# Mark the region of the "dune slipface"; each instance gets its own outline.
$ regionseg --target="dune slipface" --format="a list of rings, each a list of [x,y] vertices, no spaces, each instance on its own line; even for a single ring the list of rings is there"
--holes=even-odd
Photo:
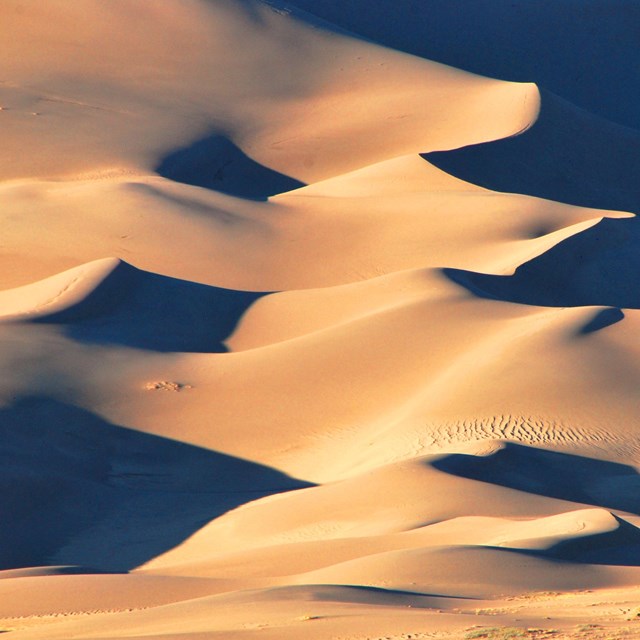
[[[638,188],[637,84],[622,68],[638,10],[628,2],[506,3],[219,0],[3,1],[0,5],[0,125],[3,143],[0,164],[0,631],[17,640],[236,639],[640,638],[640,347]],[[571,75],[577,61],[597,53],[599,62]]]

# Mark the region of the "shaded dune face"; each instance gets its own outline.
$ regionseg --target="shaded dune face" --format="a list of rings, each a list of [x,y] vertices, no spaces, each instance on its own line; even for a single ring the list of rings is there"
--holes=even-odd
[[[482,637],[479,626],[520,626],[531,639],[580,636],[575,620],[595,620],[604,638],[619,611],[632,612],[640,582],[640,433],[638,429],[640,274],[638,84],[623,67],[633,68],[638,8],[621,0],[617,12],[599,2],[414,0],[210,0],[29,3],[5,0],[0,3],[0,57],[6,63],[0,81],[1,176],[0,293],[0,631],[13,628],[16,640],[221,638],[291,640]],[[563,612],[577,598],[582,610]]]
[[[637,218],[623,220],[603,220],[589,229],[568,238],[534,259],[519,266],[512,275],[492,275],[454,269],[444,269],[444,273],[453,281],[467,288],[480,297],[526,304],[554,307],[607,306],[614,309],[601,318],[603,327],[624,318],[621,308],[640,309],[640,294],[636,285],[640,266],[640,259],[637,248],[640,241],[640,224]],[[598,328],[596,323],[590,329]]]
[[[512,443],[505,443],[489,456],[478,456],[459,454],[444,457],[432,463],[435,468],[457,476],[494,484],[541,496],[546,496],[565,501],[603,507],[608,510],[619,510],[636,516],[640,516],[640,476],[633,466],[619,464],[530,447]],[[640,530],[625,520],[616,517],[616,524],[613,530],[583,537],[579,535],[552,543],[543,551],[532,551],[531,554],[579,562],[615,565],[640,566]]]
[[[124,262],[119,263],[100,284],[83,299],[68,308],[36,318],[33,323],[62,327],[64,333],[74,340],[87,343],[117,345],[163,352],[223,352],[227,350],[224,341],[233,331],[239,319],[252,304],[267,293],[244,292],[218,288],[138,270]]]
[[[433,462],[435,468],[462,477],[489,482],[536,494],[574,502],[588,504],[640,514],[640,499],[632,487],[640,488],[640,476],[634,467],[626,465],[539,449],[514,443],[506,443],[488,456],[454,454]]]
[[[543,198],[589,207],[618,209],[638,213],[640,209],[640,188],[636,179],[640,168],[640,131],[619,125],[598,117],[545,90],[541,90],[541,107],[539,117],[533,126],[521,135],[486,144],[474,145],[452,151],[424,154],[426,159],[442,169],[462,179],[496,191],[528,194]]]
[[[214,133],[197,141],[185,148],[174,151],[162,159],[156,170],[158,174],[168,179],[183,183],[206,188],[237,197],[258,200],[265,200],[271,196],[303,187],[304,183],[262,165],[251,159],[229,139],[224,136]]]
[[[180,543],[205,523],[227,511],[258,497],[310,485],[268,467],[183,443],[114,425],[83,409],[46,398],[22,398],[0,412],[3,457],[7,461],[2,476],[2,496],[0,510],[12,525],[1,528],[0,566],[5,569],[43,565],[77,565],[87,571],[128,571]]]

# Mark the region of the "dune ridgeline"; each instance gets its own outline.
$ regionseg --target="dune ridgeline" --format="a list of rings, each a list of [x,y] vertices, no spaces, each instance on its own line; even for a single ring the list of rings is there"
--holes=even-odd
[[[360,0],[166,0],[2,0],[0,7],[0,195],[2,223],[0,238],[0,630],[16,640],[169,640],[240,639],[377,640],[492,638],[640,638],[640,250],[640,125],[637,69],[640,8],[634,2],[555,2]]]

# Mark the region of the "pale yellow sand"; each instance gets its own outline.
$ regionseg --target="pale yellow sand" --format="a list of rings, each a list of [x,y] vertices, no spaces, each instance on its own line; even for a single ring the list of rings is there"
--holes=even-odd
[[[583,208],[516,194],[492,192],[445,174],[417,154],[515,136],[535,123],[540,103],[537,86],[487,79],[358,40],[272,4],[252,0],[67,2],[5,0],[0,7],[0,93],[2,234],[0,243],[0,420],[4,450],[0,591],[0,629],[12,630],[11,638],[81,639],[328,638],[343,640],[502,637],[481,628],[516,627],[528,638],[639,637],[640,437],[637,426],[640,320],[631,287],[614,288],[615,303],[601,296],[611,277],[608,232],[633,235],[631,213]],[[217,164],[221,187],[237,188],[233,170],[264,178],[247,158],[309,186],[255,200],[173,180],[163,161],[200,140],[216,137],[207,149],[240,150]],[[474,274],[508,278],[522,299],[511,302],[499,278],[485,291]],[[539,297],[556,276],[570,283],[551,304]]]

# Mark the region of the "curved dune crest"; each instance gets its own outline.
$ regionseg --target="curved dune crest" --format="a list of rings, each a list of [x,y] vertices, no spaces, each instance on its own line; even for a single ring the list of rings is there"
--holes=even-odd
[[[538,119],[523,135],[479,145],[473,145],[453,151],[425,155],[429,161],[461,178],[498,191],[517,192],[589,207],[607,207],[639,212],[640,192],[635,178],[640,167],[640,131],[624,127],[595,116],[544,90],[541,95],[541,109]]]
[[[40,318],[62,312],[79,305],[106,281],[119,267],[121,263],[117,258],[107,258],[76,267],[38,282],[9,290],[0,291],[0,321],[13,321]]]
[[[548,92],[536,76],[493,79],[364,40],[278,0],[132,0],[35,3],[5,0],[0,5],[0,94],[2,234],[0,252],[0,632],[10,629],[16,640],[219,638],[293,640],[490,637],[487,628],[516,627],[530,639],[632,636],[640,573],[640,435],[637,424],[640,371],[639,229],[637,211],[638,133],[595,116]],[[334,8],[347,25],[394,34],[419,53],[415,34],[434,27],[443,43],[457,41],[444,28],[450,8],[400,15],[378,23],[393,2],[322,2],[317,11]],[[484,44],[478,58],[511,56],[491,38],[495,7],[477,20]],[[509,20],[528,11],[499,2]]]
[[[584,508],[590,504],[637,510],[637,504],[625,497],[628,487],[621,483],[616,490],[611,478],[627,473],[631,483],[639,481],[635,473],[618,465],[520,447],[506,448],[507,461],[496,463],[493,452],[486,461],[469,454],[432,456],[379,468],[342,481],[257,501],[231,512],[199,531],[182,545],[147,564],[143,572],[214,576],[223,571],[239,576],[253,566],[261,577],[287,576],[357,558],[363,558],[394,550],[431,548],[451,544],[536,550],[551,557],[576,559],[583,553],[613,564],[620,558],[616,551],[626,547],[629,554],[640,539],[638,532],[630,536],[622,531],[619,521],[605,508]],[[563,465],[574,464],[591,483],[591,490],[580,476],[570,479],[563,471]],[[600,495],[596,487],[610,485],[611,495]],[[539,467],[545,468],[546,482],[536,479]],[[565,489],[553,489],[564,482]],[[522,491],[535,494],[526,498]],[[491,476],[495,466],[499,475]],[[537,517],[526,516],[535,511]]]
[[[487,548],[453,547],[391,552],[348,562],[329,569],[313,572],[304,576],[305,581],[315,583],[344,584],[363,583],[393,589],[409,591],[413,589],[426,592],[461,595],[465,597],[480,598],[507,593],[520,593],[527,589],[537,591],[549,588],[566,591],[582,589],[589,585],[596,586],[634,584],[637,577],[636,572],[568,563],[540,558],[516,551]]]
[[[159,9],[152,1],[106,7],[94,0],[78,8],[53,0],[44,11],[22,10],[20,3],[11,0],[4,6],[2,58],[11,62],[0,85],[7,152],[19,150],[24,143],[41,149],[36,158],[11,153],[12,161],[0,163],[0,175],[9,178],[62,176],[110,167],[153,171],[175,152],[206,140],[226,138],[259,164],[305,183],[398,155],[453,148],[512,135],[531,125],[537,114],[539,98],[535,85],[493,80],[391,50],[315,25],[267,3],[226,0],[214,3],[191,0]],[[66,136],[63,122],[75,119],[77,135]],[[75,57],[68,43],[70,38],[85,54]],[[66,70],[59,76],[45,73],[49,65]],[[147,73],[149,59],[158,73]],[[187,173],[199,174],[201,168],[194,166]],[[19,42],[9,34],[22,33]],[[251,43],[238,50],[237,42]],[[54,33],[48,27],[52,22],[58,27]]]

